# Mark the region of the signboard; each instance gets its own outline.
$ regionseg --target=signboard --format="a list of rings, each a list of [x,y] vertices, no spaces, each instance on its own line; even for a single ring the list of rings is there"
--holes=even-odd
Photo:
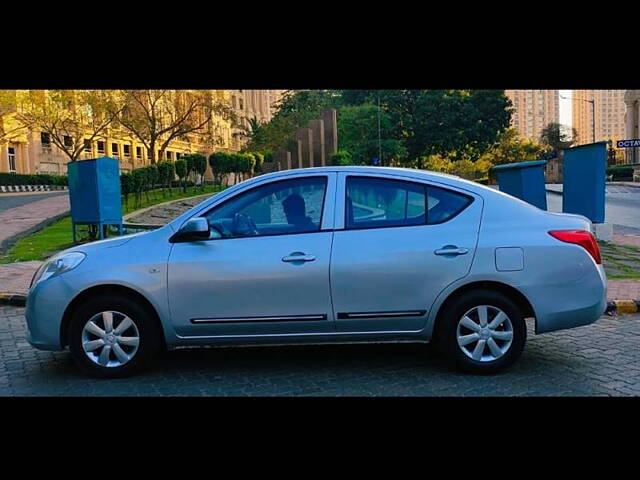
[[[626,139],[628,140],[623,140],[617,141],[617,148],[625,148],[640,147],[640,139]]]

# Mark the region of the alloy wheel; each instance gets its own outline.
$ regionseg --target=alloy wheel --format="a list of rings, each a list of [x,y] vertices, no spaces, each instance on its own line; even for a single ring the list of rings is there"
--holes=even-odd
[[[512,345],[514,335],[512,322],[506,314],[499,308],[487,305],[481,305],[472,308],[463,315],[458,323],[456,337],[459,348],[470,358],[479,362],[489,362],[494,361],[504,356]]]
[[[92,316],[86,323],[82,331],[81,341],[84,352],[91,361],[103,367],[119,367],[129,362],[137,353],[140,340],[140,336],[137,326],[127,315],[114,311],[105,311]]]

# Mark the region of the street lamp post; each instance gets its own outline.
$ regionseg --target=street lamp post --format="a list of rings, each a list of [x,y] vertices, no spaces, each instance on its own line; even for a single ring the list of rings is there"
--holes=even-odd
[[[595,143],[595,137],[596,139],[595,132],[595,98],[591,100],[584,99],[580,98],[569,97],[565,97],[561,95],[560,98],[564,99],[585,101],[583,102],[591,103],[592,107],[592,142]]]

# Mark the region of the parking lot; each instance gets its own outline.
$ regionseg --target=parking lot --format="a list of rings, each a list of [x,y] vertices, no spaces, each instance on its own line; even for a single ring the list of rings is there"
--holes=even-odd
[[[523,355],[513,368],[502,374],[493,376],[470,376],[451,371],[443,360],[427,346],[416,344],[391,344],[225,348],[174,351],[164,355],[151,370],[133,378],[114,380],[101,380],[85,377],[74,366],[68,352],[46,352],[35,350],[25,341],[24,308],[0,306],[0,396],[72,396],[95,395],[140,396],[483,396],[631,396],[640,394],[640,314],[612,318],[604,317],[590,326],[538,336],[531,331]]]

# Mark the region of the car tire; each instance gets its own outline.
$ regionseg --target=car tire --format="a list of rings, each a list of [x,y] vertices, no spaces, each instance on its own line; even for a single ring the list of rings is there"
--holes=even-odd
[[[69,332],[69,346],[72,357],[77,366],[86,374],[100,378],[117,378],[129,376],[147,367],[163,348],[161,329],[154,315],[138,302],[128,296],[104,294],[88,299],[77,308],[72,316]]]
[[[457,369],[465,372],[479,374],[490,374],[499,372],[512,365],[520,356],[526,343],[527,329],[523,313],[516,303],[506,295],[499,292],[488,290],[474,290],[466,293],[447,306],[442,315],[437,341],[439,348]]]

